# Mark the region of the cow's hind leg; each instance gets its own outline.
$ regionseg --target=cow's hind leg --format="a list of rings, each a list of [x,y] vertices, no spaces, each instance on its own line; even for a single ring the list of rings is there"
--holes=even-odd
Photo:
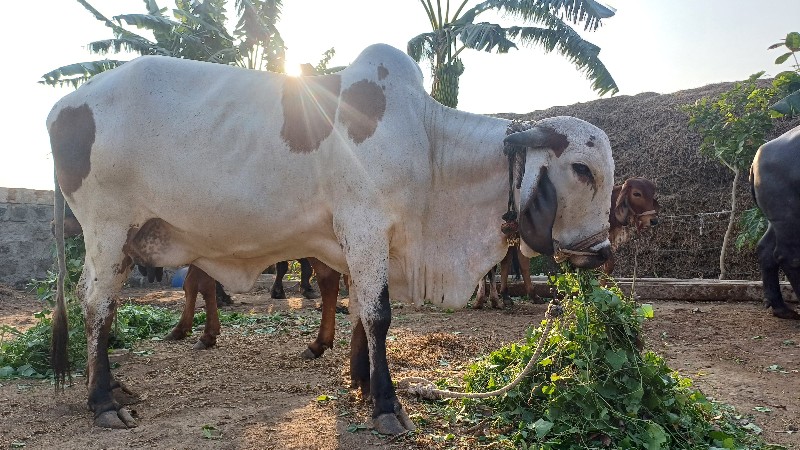
[[[473,305],[473,309],[482,309],[485,304],[487,300],[486,287],[487,278],[491,279],[490,272],[489,274],[482,276],[477,287],[475,298],[475,302]]]
[[[311,264],[312,264],[317,275],[318,284],[320,288],[322,300],[322,317],[320,326],[316,340],[310,343],[307,349],[300,355],[305,359],[314,359],[322,356],[325,350],[333,347],[333,342],[335,334],[335,316],[338,299],[338,293],[340,274],[314,258],[309,258]]]
[[[271,298],[276,299],[285,299],[286,297],[283,286],[283,278],[288,271],[288,261],[282,261],[275,264],[275,279],[273,285],[271,289]]]
[[[304,298],[309,299],[320,298],[320,292],[312,286],[311,279],[314,273],[314,269],[308,258],[302,258],[297,260],[301,268],[301,277],[300,288],[301,294]],[[319,283],[319,274],[318,276],[318,285]],[[337,282],[338,284],[338,277]]]
[[[181,340],[190,335],[192,331],[194,314],[197,296],[199,291],[201,278],[203,276],[207,276],[203,271],[194,265],[190,265],[184,280],[183,288],[185,293],[185,304],[179,321],[170,333],[163,338],[166,340]]]
[[[781,293],[779,282],[779,276],[780,266],[777,255],[777,242],[775,230],[771,223],[758,245],[757,250],[762,276],[762,281],[765,299],[766,307],[772,308],[772,314],[777,317],[787,319],[799,319],[800,315],[788,307],[785,303]],[[795,287],[793,281],[793,287],[796,293],[800,285]]]
[[[117,296],[130,270],[131,260],[121,252],[125,234],[116,242],[105,233],[103,243],[92,242],[87,237],[87,256],[82,277],[83,306],[87,339],[87,383],[89,392],[88,401],[89,409],[94,412],[96,426],[107,428],[122,428],[135,427],[136,423],[130,414],[115,401],[112,394],[112,389],[120,385],[112,379],[108,355],[108,346],[110,330],[115,314]],[[116,249],[112,247],[115,243],[119,245]]]
[[[534,295],[530,273],[530,258],[523,255],[518,246],[514,250],[516,253],[519,266],[520,272],[523,282],[527,296],[532,300],[534,299]]]
[[[206,314],[205,326],[203,333],[197,342],[192,346],[196,350],[200,350],[212,348],[216,345],[216,338],[220,333],[220,326],[216,293],[216,280],[197,267],[197,270],[200,272],[197,284],[200,292],[203,296],[205,304]]]
[[[488,274],[489,282],[489,299],[493,308],[500,308],[499,297],[496,281],[495,280],[496,266],[491,268]]]

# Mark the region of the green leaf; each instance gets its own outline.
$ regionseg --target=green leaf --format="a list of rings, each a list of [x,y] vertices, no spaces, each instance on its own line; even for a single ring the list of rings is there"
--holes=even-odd
[[[785,44],[787,48],[794,52],[800,51],[800,32],[791,32],[786,35]]]
[[[203,424],[201,428],[202,434],[205,439],[217,439],[221,438],[221,431],[216,428],[215,426],[207,424]]]
[[[610,350],[605,351],[605,359],[608,363],[614,370],[618,370],[622,368],[628,360],[627,355],[624,349],[617,349],[616,351]]]
[[[649,319],[654,317],[654,312],[653,308],[651,304],[641,304],[639,308],[642,314],[642,316]]]
[[[755,424],[751,422],[743,426],[742,428],[751,432],[757,435],[761,434],[763,430],[758,426]]]
[[[14,375],[15,371],[14,367],[8,366],[3,366],[5,367],[0,367],[0,378],[9,378]]]
[[[537,438],[542,439],[553,427],[554,423],[540,418],[533,424]]]
[[[649,422],[647,429],[647,433],[649,438],[647,444],[647,450],[660,450],[663,444],[667,442],[667,438],[666,434],[661,426],[653,422]]]
[[[771,109],[776,111],[784,115],[788,116],[792,116],[800,113],[800,90],[792,93],[780,100],[776,103],[771,106]]]
[[[347,429],[348,432],[353,433],[354,433],[360,430],[363,430],[367,429],[367,426],[362,424],[350,424]]]
[[[788,52],[784,54],[779,56],[775,61],[775,64],[780,65],[778,64],[783,64],[787,59],[793,55],[793,52]]]

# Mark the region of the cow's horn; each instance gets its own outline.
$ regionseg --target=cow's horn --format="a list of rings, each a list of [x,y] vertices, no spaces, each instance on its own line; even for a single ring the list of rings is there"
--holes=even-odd
[[[552,139],[553,131],[548,128],[535,126],[527,130],[508,135],[504,140],[504,143],[519,146],[536,148],[543,147],[549,147],[549,144]]]

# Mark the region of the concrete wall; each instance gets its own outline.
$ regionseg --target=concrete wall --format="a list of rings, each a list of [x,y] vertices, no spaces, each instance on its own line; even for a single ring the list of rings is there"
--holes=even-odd
[[[53,255],[54,243],[50,229],[50,224],[53,217],[53,191],[0,187],[0,283],[20,288],[24,287],[31,279],[45,277],[48,270],[52,268],[54,260]]]

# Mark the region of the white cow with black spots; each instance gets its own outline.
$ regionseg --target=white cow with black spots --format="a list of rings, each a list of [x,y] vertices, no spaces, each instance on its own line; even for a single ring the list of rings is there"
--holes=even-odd
[[[499,228],[508,203],[508,160],[503,152],[504,140],[519,146],[516,194],[522,241],[527,252],[561,253],[579,267],[597,267],[609,257],[608,227],[613,171],[610,143],[603,130],[570,116],[545,119],[529,130],[505,137],[509,121],[442,107],[425,92],[420,68],[402,51],[381,44],[368,47],[349,67],[335,75],[300,78],[174,58],[145,56],[98,76],[58,102],[47,119],[57,176],[56,196],[57,232],[63,231],[64,198],[83,226],[87,258],[80,287],[87,322],[89,403],[99,427],[135,427],[134,419],[112,399],[113,380],[108,361],[107,344],[118,294],[133,262],[157,267],[194,264],[234,292],[248,291],[264,267],[279,261],[312,256],[352,278],[351,301],[354,327],[351,346],[352,384],[373,398],[375,427],[382,433],[398,433],[413,427],[397,400],[387,365],[385,340],[391,319],[389,297],[419,305],[426,299],[445,307],[463,307],[481,276],[506,253],[506,240]],[[53,366],[60,383],[68,374],[63,288],[58,293],[54,329]],[[63,276],[63,241],[59,238],[59,265]],[[287,195],[286,185],[304,187]],[[220,174],[228,181],[217,185]]]

